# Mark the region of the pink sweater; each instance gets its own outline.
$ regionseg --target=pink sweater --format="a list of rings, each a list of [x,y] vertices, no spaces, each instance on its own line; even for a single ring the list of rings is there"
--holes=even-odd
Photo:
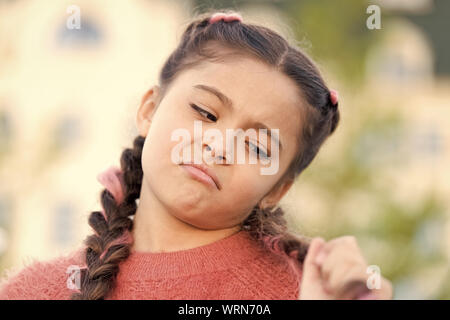
[[[212,243],[191,249],[172,252],[154,253],[132,251],[128,259],[121,263],[116,286],[107,299],[119,300],[148,299],[191,299],[195,300],[220,299],[264,299],[287,300],[298,299],[301,276],[301,266],[290,257],[273,253],[262,247],[249,236],[244,230]],[[70,295],[74,292],[67,284],[70,274],[66,272],[70,265],[84,265],[83,247],[67,255],[61,256],[48,261],[35,261],[19,271],[6,275],[0,284],[0,300],[11,299],[33,300],[37,299],[54,300],[70,299]]]

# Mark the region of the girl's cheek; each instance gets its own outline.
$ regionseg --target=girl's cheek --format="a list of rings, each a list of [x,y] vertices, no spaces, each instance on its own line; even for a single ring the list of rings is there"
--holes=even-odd
[[[240,199],[241,202],[248,203],[252,204],[258,202],[265,193],[266,187],[264,182],[259,175],[258,170],[251,168],[243,167],[239,169],[232,175],[237,178],[230,181],[231,184],[230,189],[233,193],[232,197],[236,199]]]
[[[247,189],[251,186],[251,189],[255,190],[255,193],[263,193],[269,186],[273,185],[276,181],[276,177],[271,175],[266,175],[262,174],[261,170],[262,166],[257,164],[246,164],[244,165],[240,165],[238,177],[241,177],[241,182]]]

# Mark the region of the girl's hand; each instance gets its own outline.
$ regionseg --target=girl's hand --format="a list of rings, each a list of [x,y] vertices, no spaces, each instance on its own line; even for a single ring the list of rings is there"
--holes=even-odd
[[[331,240],[327,242],[321,237],[313,238],[304,262],[299,299],[304,300],[354,299],[362,298],[361,293],[370,293],[364,298],[369,299],[392,299],[392,287],[391,283],[380,275],[380,289],[375,288],[370,290],[367,286],[367,279],[371,276],[367,272],[368,266],[357,244],[355,237],[351,236],[343,236]]]

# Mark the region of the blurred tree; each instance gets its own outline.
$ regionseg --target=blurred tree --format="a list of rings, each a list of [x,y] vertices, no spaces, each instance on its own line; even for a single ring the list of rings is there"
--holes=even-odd
[[[429,40],[432,44],[434,55],[435,53],[434,68],[437,75],[446,76],[450,76],[450,59],[447,58],[450,56],[450,41],[448,41],[448,35],[446,31],[450,29],[450,21],[449,17],[450,9],[450,1],[446,0],[433,0],[433,10],[424,14],[401,14],[407,17],[416,24],[426,33]]]
[[[411,150],[399,147],[407,144],[411,129],[394,107],[387,110],[370,105],[358,114],[358,120],[354,119],[354,127],[345,133],[346,137],[337,154],[333,154],[332,162],[320,157],[302,174],[302,183],[313,186],[321,191],[321,195],[326,199],[325,208],[326,213],[322,223],[320,236],[330,239],[347,234],[355,235],[371,263],[380,266],[382,274],[393,282],[394,287],[404,281],[411,285],[414,279],[422,279],[420,273],[446,264],[447,260],[444,243],[445,235],[446,212],[445,201],[437,196],[436,190],[430,189],[413,202],[408,199],[400,199],[396,197],[395,178],[391,178],[389,172],[396,171],[401,173],[403,167],[411,156]],[[442,282],[441,286],[428,297],[418,289],[414,298],[437,299],[450,298],[450,287]],[[357,205],[351,208],[356,211],[348,212],[349,208],[343,204],[350,200]],[[363,224],[357,222],[363,214],[370,214]],[[402,173],[400,178],[407,179],[406,173]],[[406,292],[398,292],[401,299]]]
[[[362,83],[365,67],[364,68],[366,54],[370,48],[378,39],[383,30],[369,30],[366,25],[366,21],[369,16],[366,12],[369,2],[362,0],[335,1],[331,0],[289,0],[280,2],[281,8],[293,21],[292,27],[297,35],[298,39],[305,40],[310,43],[309,53],[320,61],[326,62],[327,68],[331,68],[340,75],[341,79],[355,85]]]
[[[378,40],[382,30],[369,30],[366,26],[366,19],[370,16],[366,12],[369,2],[362,0],[348,0],[344,1],[326,0],[271,0],[250,1],[234,0],[196,0],[194,3],[197,13],[211,8],[220,9],[229,8],[238,10],[241,5],[250,3],[265,4],[281,10],[289,20],[284,22],[292,29],[303,48],[321,64],[321,61],[326,62],[328,68],[332,68],[345,80],[357,85],[363,79],[365,58],[370,46]]]

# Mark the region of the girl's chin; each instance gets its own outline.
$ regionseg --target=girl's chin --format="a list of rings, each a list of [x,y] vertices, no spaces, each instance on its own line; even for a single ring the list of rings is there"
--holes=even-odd
[[[213,229],[214,227],[208,224],[210,224],[211,223],[210,218],[208,221],[207,217],[201,216],[197,216],[194,214],[185,213],[183,214],[179,214],[175,215],[176,218],[182,222],[192,227],[199,229]]]

